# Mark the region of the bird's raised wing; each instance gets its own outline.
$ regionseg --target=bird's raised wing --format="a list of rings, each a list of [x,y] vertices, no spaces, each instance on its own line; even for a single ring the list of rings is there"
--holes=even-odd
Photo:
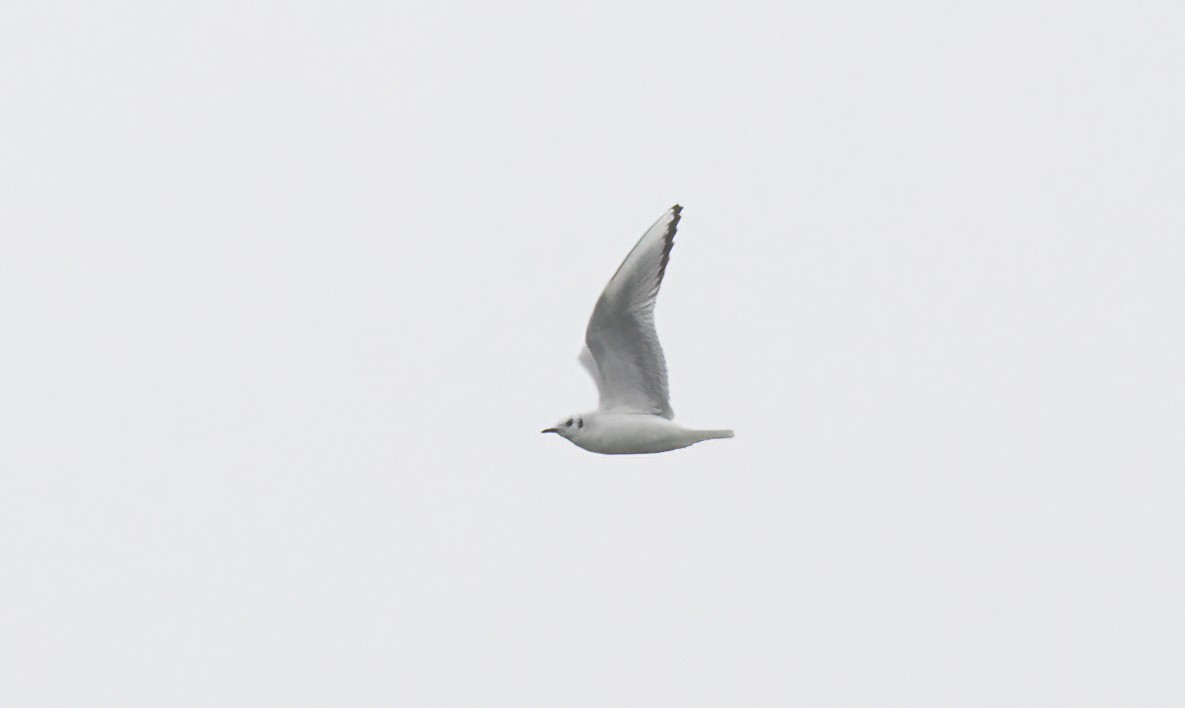
[[[586,331],[586,349],[580,359],[593,376],[599,389],[601,410],[623,412],[642,412],[672,418],[665,361],[655,329],[653,315],[654,305],[667,265],[682,207],[676,204],[645,232],[608,283],[596,304]]]

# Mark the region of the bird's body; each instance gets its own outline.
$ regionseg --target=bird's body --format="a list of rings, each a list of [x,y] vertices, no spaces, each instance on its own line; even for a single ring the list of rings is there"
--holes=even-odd
[[[654,326],[653,309],[673,244],[682,207],[674,205],[644,234],[612,277],[597,302],[586,331],[586,347],[579,358],[597,384],[601,402],[597,411],[573,416],[543,432],[557,433],[584,449],[601,454],[633,454],[661,452],[683,448],[704,440],[734,437],[731,430],[699,430],[686,428],[672,421],[674,415],[670,405],[665,360]]]
[[[688,429],[666,418],[645,413],[617,413],[594,411],[579,416],[584,423],[583,429],[578,428],[579,434],[568,437],[574,444],[588,451],[604,454],[635,454],[663,452],[683,448],[708,439],[733,437],[732,430],[700,430]]]

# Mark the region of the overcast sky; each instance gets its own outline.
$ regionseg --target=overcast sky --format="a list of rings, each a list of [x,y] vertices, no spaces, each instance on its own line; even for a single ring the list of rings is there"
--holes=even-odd
[[[1185,6],[1178,2],[809,3],[9,3],[0,26],[0,694],[8,706],[681,705],[930,706],[1185,705]],[[539,429],[597,404],[594,386],[575,360],[595,297],[639,235],[675,201],[686,207],[656,314],[679,422],[736,430],[736,438],[655,456],[597,457]]]

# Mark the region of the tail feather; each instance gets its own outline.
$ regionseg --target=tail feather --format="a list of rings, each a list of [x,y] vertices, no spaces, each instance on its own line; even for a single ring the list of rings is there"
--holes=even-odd
[[[718,429],[720,430],[701,430],[697,431],[702,440],[715,439],[722,439],[734,437],[734,432],[731,430]]]

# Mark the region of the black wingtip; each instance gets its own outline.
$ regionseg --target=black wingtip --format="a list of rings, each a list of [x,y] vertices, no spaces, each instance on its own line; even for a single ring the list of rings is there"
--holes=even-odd
[[[670,254],[673,248],[674,238],[681,216],[682,206],[677,203],[670,210],[672,218],[663,237],[664,244],[660,260],[657,283],[661,284],[665,275],[665,271],[669,262]]]

